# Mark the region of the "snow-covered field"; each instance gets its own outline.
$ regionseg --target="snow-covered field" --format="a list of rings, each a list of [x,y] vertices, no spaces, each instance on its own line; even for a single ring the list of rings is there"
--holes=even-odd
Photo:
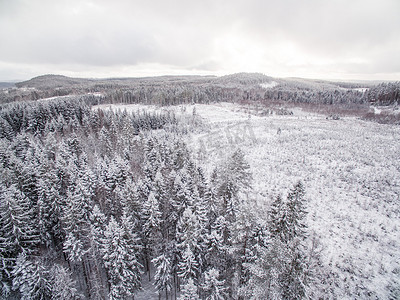
[[[297,110],[290,116],[269,115],[264,117],[250,115],[247,109],[233,104],[222,103],[211,105],[192,105],[169,108],[179,113],[186,113],[199,115],[207,125],[203,131],[189,134],[188,143],[196,157],[211,170],[215,163],[239,147],[245,152],[253,174],[253,195],[261,207],[267,209],[273,197],[288,190],[296,181],[301,180],[305,183],[308,205],[308,222],[310,231],[320,240],[322,249],[322,261],[334,274],[335,284],[331,291],[340,299],[395,299],[400,296],[400,127],[363,121],[352,117],[342,118],[338,120],[327,120],[325,116],[307,113]],[[124,109],[136,111],[144,109],[157,110],[168,109],[138,105],[113,105],[112,109]],[[101,107],[107,109],[110,105]]]

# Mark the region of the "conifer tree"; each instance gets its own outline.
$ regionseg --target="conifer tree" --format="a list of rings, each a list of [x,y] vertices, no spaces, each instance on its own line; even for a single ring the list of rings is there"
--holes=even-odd
[[[182,253],[187,249],[185,248],[190,248],[193,253],[197,254],[201,251],[202,245],[203,239],[202,241],[201,229],[199,221],[196,215],[192,211],[190,207],[187,207],[184,211],[177,225],[177,231],[176,236],[178,244],[177,243],[178,248]]]
[[[164,292],[165,290],[166,300],[168,297],[168,293],[171,291],[172,287],[172,271],[173,267],[172,267],[170,258],[164,253],[162,253],[162,254],[152,260],[153,263],[156,269],[154,276],[154,284],[156,287],[159,293],[160,296],[163,290]]]
[[[298,181],[288,194],[287,199],[287,207],[289,215],[288,214],[289,219],[289,223],[291,226],[288,234],[288,238],[292,239],[296,237],[303,240],[306,236],[306,226],[304,222],[304,217],[305,219],[307,213],[305,207],[305,192],[304,187],[301,181]]]
[[[51,243],[52,243],[61,238],[61,226],[60,222],[61,214],[61,207],[59,201],[61,197],[55,187],[54,178],[53,180],[48,177],[56,175],[52,173],[50,174],[46,174],[39,178],[37,183],[38,189],[37,216],[37,224],[40,236],[41,242],[49,247]]]
[[[305,241],[306,237],[306,226],[304,220],[306,215],[305,204],[305,191],[302,183],[298,182],[289,192],[286,198],[277,197],[273,203],[270,212],[271,236],[279,241],[281,250],[285,253],[285,258],[280,262],[281,266],[281,271],[279,275],[281,294],[284,299],[301,299],[305,294],[305,289],[308,281],[305,263],[307,254]]]
[[[192,279],[196,279],[198,275],[198,269],[199,265],[192,251],[188,245],[182,255],[181,261],[179,263],[178,267],[179,269],[178,274],[186,283],[189,278]]]
[[[223,285],[225,284],[224,280],[220,280],[220,275],[218,270],[214,268],[209,269],[204,275],[204,282],[203,287],[204,295],[206,300],[221,300],[226,299],[226,292],[225,294],[226,287]]]
[[[104,264],[107,270],[110,289],[109,295],[110,299],[123,299],[134,294],[138,290],[141,288],[140,274],[141,266],[138,260],[136,239],[126,230],[130,226],[126,226],[127,220],[123,221],[124,226],[119,225],[112,216],[106,228],[102,245]]]
[[[270,229],[272,236],[280,238],[282,242],[290,242],[295,238],[304,240],[306,227],[304,220],[306,215],[304,194],[305,195],[303,184],[299,181],[288,194],[286,199],[282,199],[282,197],[278,196],[271,205],[270,214]]]
[[[162,214],[160,210],[159,204],[153,192],[150,192],[147,200],[144,204],[143,210],[144,218],[144,228],[145,235],[153,245],[159,240],[160,236],[160,228],[162,220]]]
[[[1,228],[0,249],[1,253],[8,253],[7,256],[13,253],[26,252],[28,253],[33,251],[35,247],[39,242],[39,237],[34,220],[33,210],[30,201],[23,193],[19,191],[15,184],[0,192],[0,196],[1,200],[0,205],[0,220]]]
[[[60,265],[56,265],[50,270],[51,282],[51,299],[58,300],[62,300],[69,299],[73,300],[82,298],[82,295],[79,294],[76,287],[76,284],[72,277],[72,273],[64,267]]]
[[[91,213],[90,218],[90,234],[88,238],[90,246],[89,251],[90,256],[91,260],[91,283],[92,290],[91,294],[98,298],[104,298],[104,288],[103,288],[106,284],[103,279],[106,278],[106,273],[105,269],[101,249],[102,251],[102,245],[104,238],[104,233],[107,223],[106,216],[101,212],[99,207],[95,205]]]
[[[196,300],[200,299],[198,293],[198,289],[194,282],[195,281],[191,278],[189,278],[185,284],[183,284],[180,295],[179,300]]]
[[[215,222],[211,226],[211,230],[207,237],[207,249],[205,255],[205,261],[208,266],[213,266],[219,269],[223,267],[224,263],[224,258],[226,249],[224,244],[223,237],[223,229],[225,226],[225,218],[221,216],[217,218]]]
[[[184,169],[177,172],[173,185],[173,190],[172,192],[173,194],[175,210],[177,211],[177,216],[181,216],[186,207],[191,206],[192,204],[191,200],[192,198],[190,188],[188,182],[188,176],[185,169],[184,171]]]
[[[84,246],[82,240],[76,237],[76,236],[73,232],[69,232],[71,233],[68,233],[65,239],[63,249],[66,254],[67,254],[69,261],[76,263],[77,262],[81,262],[86,252],[84,248]]]
[[[252,259],[243,265],[248,273],[248,279],[246,283],[240,287],[240,295],[245,299],[282,299],[282,283],[280,277],[285,267],[287,260],[285,249],[285,245],[278,239],[270,239],[266,236],[263,242],[255,244],[252,249]]]
[[[21,300],[42,299],[49,299],[51,296],[51,283],[50,283],[48,271],[42,266],[40,261],[31,261],[27,259],[26,255],[23,253],[18,256],[14,268],[12,272],[13,278],[13,289],[16,290],[18,289],[21,295]]]
[[[134,182],[132,178],[128,177],[124,185],[117,188],[116,190],[117,196],[122,207],[122,212],[126,211],[132,218],[133,223],[138,227],[138,230],[140,230],[142,220],[143,202],[144,202],[141,197],[138,185]]]

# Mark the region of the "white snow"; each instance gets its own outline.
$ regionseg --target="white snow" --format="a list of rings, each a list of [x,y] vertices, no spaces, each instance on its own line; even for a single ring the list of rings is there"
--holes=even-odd
[[[358,91],[364,93],[370,89],[368,88],[355,88],[352,90]]]
[[[269,82],[260,84],[261,87],[266,89],[270,89],[275,87],[279,84],[277,83],[279,82],[273,81]]]
[[[376,114],[380,114],[382,111],[383,110],[376,107],[373,107],[374,113]]]
[[[332,270],[340,277],[337,281],[336,293],[344,298],[349,298],[359,291],[368,294],[367,290],[380,299],[388,298],[388,285],[399,286],[400,260],[400,214],[399,210],[400,192],[400,130],[399,126],[380,125],[351,118],[345,118],[341,120],[326,120],[325,116],[298,114],[292,116],[271,116],[263,118],[251,118],[249,121],[255,136],[255,142],[238,144],[247,155],[254,177],[254,196],[262,206],[268,206],[272,197],[285,192],[298,180],[304,181],[309,202],[309,216],[308,220],[310,228],[320,239],[323,246],[323,263],[332,266]],[[234,109],[231,114],[224,112],[224,118],[234,120],[238,117]],[[228,145],[220,152],[228,152],[237,145]],[[215,112],[204,117],[211,117]]]
[[[294,116],[282,116],[272,115],[265,117],[249,116],[246,108],[233,104],[223,103],[211,105],[192,105],[163,108],[138,105],[121,105],[105,106],[114,109],[125,108],[129,110],[147,109],[156,110],[172,109],[177,112],[192,113],[194,106],[196,111],[211,128],[203,132],[190,134],[187,141],[196,157],[211,170],[222,159],[237,147],[241,147],[244,152],[253,172],[253,194],[260,207],[256,208],[261,213],[267,209],[273,197],[288,190],[298,180],[302,180],[305,184],[308,203],[308,222],[310,231],[315,233],[323,246],[322,253],[323,264],[330,267],[337,281],[332,291],[341,299],[352,299],[359,293],[361,298],[390,299],[390,290],[400,286],[400,180],[400,127],[363,121],[352,117],[345,117],[340,120],[326,120],[325,116],[306,113],[294,109]],[[203,149],[210,155],[197,155]]]
[[[48,101],[56,99],[58,100],[59,99],[67,99],[76,97],[76,95],[66,95],[62,96],[56,96],[44,98],[39,99],[38,101]]]

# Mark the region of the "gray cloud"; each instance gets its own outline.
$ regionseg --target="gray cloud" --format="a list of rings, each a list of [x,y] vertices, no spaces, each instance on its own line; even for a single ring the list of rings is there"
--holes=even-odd
[[[0,0],[0,37],[3,45],[0,49],[0,80],[19,76],[31,77],[36,70],[51,73],[58,71],[85,76],[106,76],[113,73],[122,76],[132,76],[144,71],[150,74],[153,67],[155,72],[203,72],[218,73],[244,71],[257,71],[280,76],[313,76],[334,77],[338,74],[355,74],[366,79],[376,73],[395,78],[400,75],[400,17],[400,0],[356,0],[352,1],[336,0],[327,1],[315,0],[297,1],[293,0],[269,1],[254,0],[226,1],[150,0],[146,1],[102,0],[93,1],[63,0],[58,1],[44,0],[30,1],[18,0],[12,1]]]

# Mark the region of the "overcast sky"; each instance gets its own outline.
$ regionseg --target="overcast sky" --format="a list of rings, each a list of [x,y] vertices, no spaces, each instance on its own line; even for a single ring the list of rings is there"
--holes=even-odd
[[[0,0],[0,80],[22,80],[44,74],[60,74],[79,77],[120,77],[177,74],[211,74],[220,75],[237,72],[260,72],[270,76],[287,77],[292,76],[331,79],[376,79],[400,80],[400,0],[196,0],[92,0]]]

